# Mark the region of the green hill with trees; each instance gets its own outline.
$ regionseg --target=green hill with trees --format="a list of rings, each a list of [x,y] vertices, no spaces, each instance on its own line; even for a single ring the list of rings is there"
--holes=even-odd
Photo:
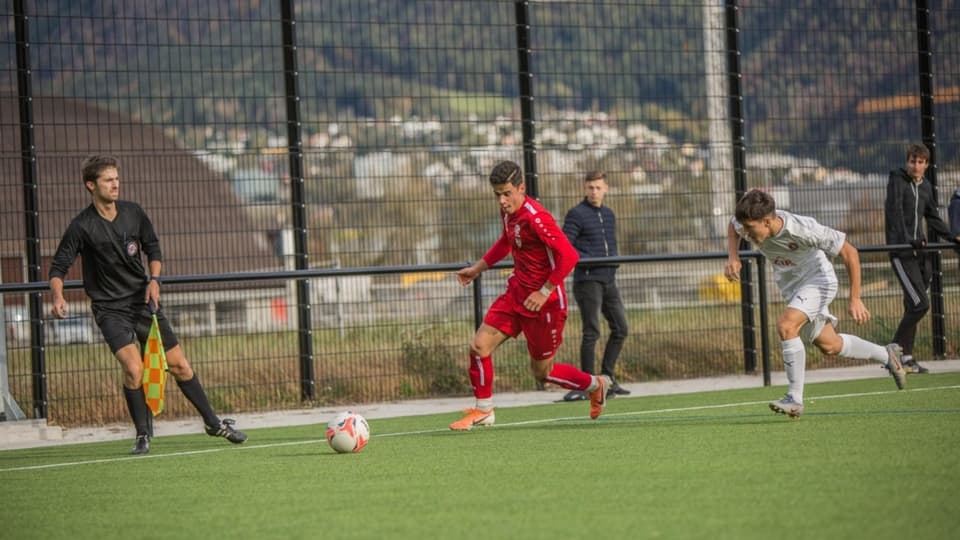
[[[283,134],[285,117],[279,3],[242,0],[228,3],[181,0],[118,3],[89,0],[60,1],[29,3],[35,92],[91,100],[146,121],[170,126],[186,146],[201,146],[198,129],[225,126]],[[913,3],[898,1],[828,2],[800,0],[792,2],[739,2],[742,81],[748,145],[761,149],[816,157],[825,164],[872,170],[878,162],[898,160],[902,140],[920,138],[919,110],[914,106],[895,106],[867,113],[857,111],[866,100],[918,94],[916,27]],[[327,122],[400,117],[438,118],[451,128],[447,143],[469,142],[457,123],[516,114],[519,90],[513,1],[386,2],[375,0],[296,1],[298,53],[305,132]],[[708,92],[704,82],[704,9],[701,3],[589,2],[530,2],[530,35],[537,113],[558,110],[599,110],[614,113],[619,120],[640,121],[685,143],[704,144]],[[955,61],[960,42],[958,2],[946,0],[933,7],[931,40],[935,53],[935,87],[941,91],[937,114],[954,119],[960,78]],[[16,92],[13,24],[2,29],[3,92]],[[951,145],[960,140],[958,122],[942,121],[937,136]],[[941,162],[957,162],[952,152],[942,154]],[[841,151],[820,152],[825,144]]]

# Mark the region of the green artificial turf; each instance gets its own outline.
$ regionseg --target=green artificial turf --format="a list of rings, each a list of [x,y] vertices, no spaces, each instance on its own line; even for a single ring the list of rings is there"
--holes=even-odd
[[[205,538],[476,538],[480,539],[547,538],[925,539],[960,537],[960,513],[956,508],[960,479],[960,374],[910,376],[907,390],[898,392],[889,378],[807,385],[804,417],[794,421],[770,412],[765,403],[783,394],[783,387],[612,399],[600,420],[588,420],[586,402],[497,409],[497,426],[459,434],[445,429],[457,412],[370,421],[373,439],[360,454],[337,455],[325,445],[322,425],[250,430],[248,442],[236,448],[201,434],[156,438],[149,456],[127,457],[131,440],[0,452],[0,539]]]

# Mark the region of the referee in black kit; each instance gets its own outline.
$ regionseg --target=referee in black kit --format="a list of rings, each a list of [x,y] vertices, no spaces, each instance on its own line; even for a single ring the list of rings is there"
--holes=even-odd
[[[92,312],[104,338],[124,370],[123,394],[137,434],[132,454],[148,454],[151,433],[150,414],[142,388],[143,370],[141,348],[146,341],[155,308],[169,370],[182,392],[202,416],[207,434],[240,444],[248,437],[233,427],[233,420],[219,418],[213,410],[202,386],[179,345],[176,335],[160,308],[160,278],[162,258],[159,240],[147,215],[137,203],[119,200],[119,163],[115,157],[94,154],[82,163],[82,181],[92,197],[92,204],[73,218],[61,240],[51,264],[48,281],[53,295],[52,314],[61,319],[67,317],[67,304],[63,295],[63,279],[78,255],[83,258],[83,288],[91,301]],[[142,255],[147,256],[149,275],[145,271]]]

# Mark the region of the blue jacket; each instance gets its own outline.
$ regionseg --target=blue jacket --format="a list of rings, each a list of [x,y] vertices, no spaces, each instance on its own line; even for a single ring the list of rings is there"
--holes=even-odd
[[[614,212],[607,206],[596,207],[592,205],[584,198],[582,202],[570,209],[565,217],[562,229],[570,242],[582,258],[592,258],[618,256],[618,252],[616,236],[616,225]],[[574,281],[596,281],[609,282],[614,280],[617,265],[586,267],[579,264],[575,269],[573,277]]]

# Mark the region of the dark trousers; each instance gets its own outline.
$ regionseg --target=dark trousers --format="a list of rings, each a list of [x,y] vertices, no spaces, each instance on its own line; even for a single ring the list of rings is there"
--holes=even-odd
[[[602,313],[610,328],[610,336],[606,344],[602,360],[601,373],[614,379],[614,367],[629,331],[624,307],[620,293],[614,281],[607,282],[591,281],[580,281],[573,284],[574,296],[582,316],[582,338],[580,354],[581,368],[585,373],[594,374],[596,344],[600,336],[600,327],[599,314]]]
[[[891,255],[891,264],[903,291],[903,299],[904,313],[892,341],[902,346],[904,355],[912,354],[918,322],[925,316],[930,307],[927,291],[932,279],[932,268],[928,255],[921,253],[916,256],[903,256]]]

